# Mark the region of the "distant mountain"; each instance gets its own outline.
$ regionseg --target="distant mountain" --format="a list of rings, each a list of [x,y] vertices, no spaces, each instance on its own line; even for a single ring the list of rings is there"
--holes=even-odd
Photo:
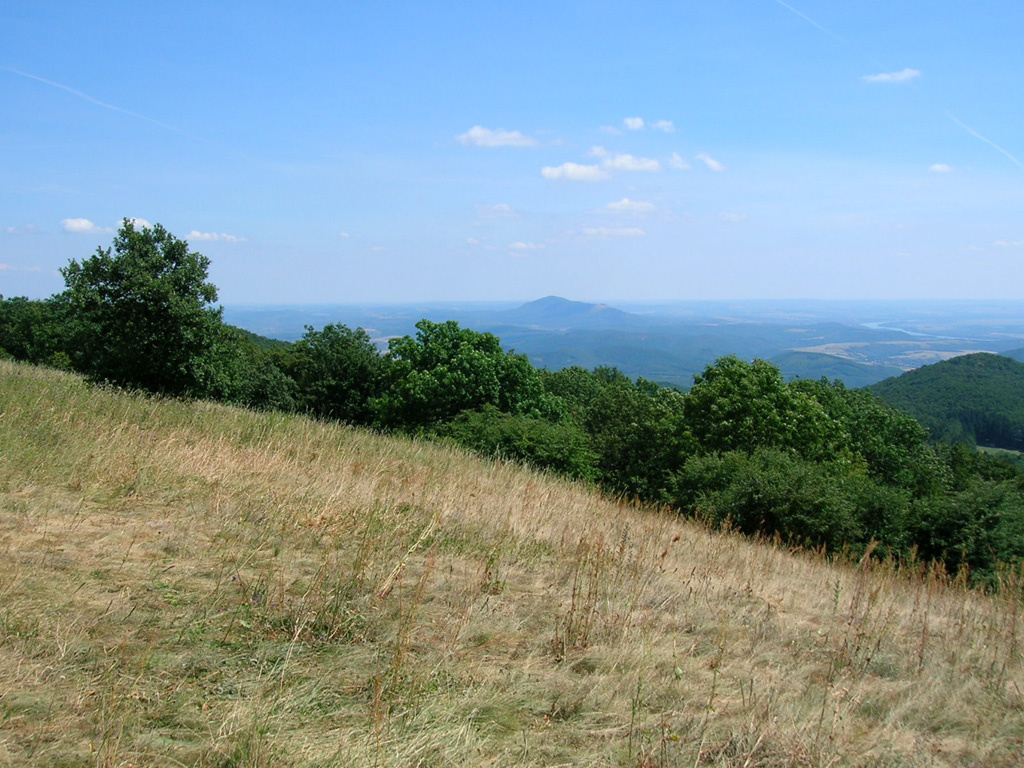
[[[527,354],[535,365],[555,370],[569,365],[618,367],[625,374],[688,389],[694,376],[721,356],[733,354],[747,360],[757,357],[774,361],[788,378],[839,378],[851,387],[864,386],[933,361],[978,351],[998,352],[1018,344],[1024,335],[1024,312],[1015,304],[997,307],[980,316],[985,325],[972,324],[978,309],[956,303],[909,307],[902,303],[796,302],[692,302],[669,306],[629,305],[624,308],[551,296],[521,304],[509,302],[460,302],[405,304],[225,307],[225,321],[267,337],[292,341],[301,338],[307,325],[318,329],[332,322],[365,329],[382,350],[391,338],[416,334],[415,323],[424,318],[437,322],[455,320],[464,328],[496,334],[506,348]]]
[[[868,386],[902,373],[902,369],[887,365],[858,362],[833,355],[795,351],[788,351],[771,357],[769,361],[778,366],[783,376],[789,379],[808,379],[817,380],[823,377],[842,380],[848,388],[859,388]]]
[[[642,316],[631,314],[604,304],[596,304],[574,301],[555,296],[549,296],[538,300],[529,302],[517,308],[489,313],[490,317],[480,317],[487,325],[513,325],[548,330],[588,329],[601,328],[619,328],[651,325],[651,320]]]
[[[1024,348],[1007,351],[999,353],[1016,360],[1020,362],[1024,362]]]
[[[1024,364],[1004,355],[979,353],[961,356],[913,370],[871,386],[870,390],[894,406],[912,415],[931,431],[933,438],[965,441],[1012,450],[1024,450]]]

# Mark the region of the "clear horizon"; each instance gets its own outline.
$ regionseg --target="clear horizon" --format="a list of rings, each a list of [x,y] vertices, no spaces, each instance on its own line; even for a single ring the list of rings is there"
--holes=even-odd
[[[1013,300],[1024,298],[1024,80],[1024,9],[1009,0],[927,6],[905,0],[851,4],[757,0],[738,7],[716,4],[572,2],[529,8],[402,2],[285,7],[268,2],[154,5],[44,1],[0,10],[0,137],[0,295],[43,298],[64,288],[57,269],[108,246],[123,217],[161,224],[209,258],[222,305],[370,304],[525,300],[524,296],[631,303],[678,301]]]

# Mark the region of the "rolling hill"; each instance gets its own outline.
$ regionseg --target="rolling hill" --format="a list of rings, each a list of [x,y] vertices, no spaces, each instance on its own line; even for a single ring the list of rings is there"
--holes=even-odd
[[[871,391],[894,406],[912,415],[929,429],[935,439],[962,441],[1011,450],[1024,450],[1024,364],[1003,355],[978,353],[959,357],[913,370],[871,386]]]

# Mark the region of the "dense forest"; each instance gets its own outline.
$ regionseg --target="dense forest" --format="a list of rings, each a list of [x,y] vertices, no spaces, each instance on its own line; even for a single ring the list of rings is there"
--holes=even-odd
[[[454,322],[420,321],[416,335],[393,339],[382,355],[364,331],[337,324],[311,328],[293,345],[264,339],[223,323],[206,258],[159,226],[138,229],[126,219],[110,247],[62,269],[66,290],[44,301],[0,297],[0,356],[78,371],[94,382],[175,397],[207,398],[254,408],[290,411],[367,427],[458,443],[481,454],[515,460],[599,486],[610,493],[647,502],[753,535],[776,536],[788,544],[888,557],[911,563],[938,561],[977,580],[993,582],[1002,564],[1024,561],[1024,477],[1013,466],[961,444],[931,442],[920,423],[866,390],[853,390],[830,380],[787,382],[771,362],[724,357],[697,376],[687,394],[606,368],[539,370],[523,355],[504,350],[497,336],[465,329]]]
[[[961,442],[1018,451],[1024,450],[1024,364],[1008,356],[976,352],[917,369],[872,385],[871,390],[888,403],[914,416],[937,439],[952,442]]]

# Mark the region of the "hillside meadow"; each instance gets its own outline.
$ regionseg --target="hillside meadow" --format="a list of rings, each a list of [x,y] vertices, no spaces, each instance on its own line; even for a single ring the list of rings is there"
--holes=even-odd
[[[661,510],[615,501],[583,486],[440,446],[291,416],[149,397],[89,386],[76,376],[0,361],[0,766],[295,766],[1017,766],[1024,760],[1024,688],[1020,574],[1004,573],[1001,591],[987,595],[928,565],[833,558],[710,530]]]

